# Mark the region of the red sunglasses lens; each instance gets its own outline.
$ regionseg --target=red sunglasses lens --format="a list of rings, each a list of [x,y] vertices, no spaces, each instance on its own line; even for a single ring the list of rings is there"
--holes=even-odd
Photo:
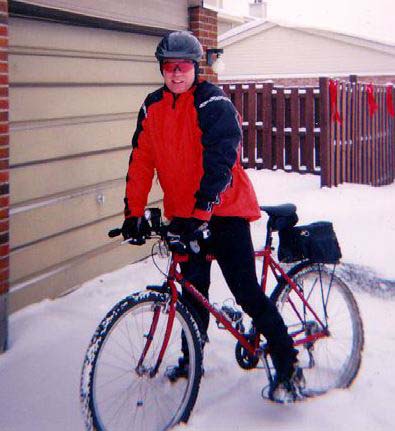
[[[194,67],[192,62],[184,61],[180,61],[182,62],[164,62],[163,66],[163,70],[166,72],[171,73],[177,72],[175,71],[178,70],[182,73],[184,73],[188,72],[194,68],[192,67]]]

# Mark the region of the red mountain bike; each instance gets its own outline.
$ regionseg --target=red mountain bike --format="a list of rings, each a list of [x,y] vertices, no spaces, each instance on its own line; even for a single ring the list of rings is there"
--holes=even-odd
[[[174,252],[170,254],[170,262],[166,280],[161,286],[147,286],[145,290],[127,297],[114,306],[100,323],[89,345],[83,365],[80,395],[87,430],[112,431],[134,430],[161,431],[188,420],[197,398],[202,374],[202,342],[196,313],[185,303],[177,285],[189,291],[214,315],[218,325],[228,331],[237,339],[235,354],[238,364],[245,370],[256,368],[261,359],[266,370],[269,385],[273,378],[273,368],[264,338],[252,326],[246,330],[241,311],[229,305],[218,307],[211,304],[182,276],[178,263],[188,261],[188,255]],[[322,394],[333,388],[347,388],[359,371],[364,340],[362,323],[357,304],[350,290],[342,280],[335,275],[335,268],[305,259],[286,272],[273,257],[272,239],[276,218],[296,216],[296,207],[291,204],[275,207],[261,207],[268,215],[266,243],[263,249],[255,252],[256,257],[263,257],[261,285],[265,292],[270,269],[278,282],[270,297],[277,305],[299,352],[298,358],[306,381],[303,395],[309,397]],[[189,354],[189,369],[187,377],[171,383],[167,373],[176,365],[181,354],[181,332],[185,334]],[[158,238],[162,248],[167,241],[158,208],[151,213],[152,238]],[[110,236],[118,235],[122,232],[118,229],[110,232]]]

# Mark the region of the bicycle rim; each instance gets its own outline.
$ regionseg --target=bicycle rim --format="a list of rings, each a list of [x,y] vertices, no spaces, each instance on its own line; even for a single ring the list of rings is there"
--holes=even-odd
[[[333,388],[344,388],[349,386],[354,379],[359,369],[361,361],[361,352],[363,348],[363,329],[358,307],[350,290],[341,280],[325,267],[321,265],[315,265],[302,271],[294,277],[294,281],[307,299],[319,319],[328,328],[329,336],[317,340],[298,347],[299,351],[298,359],[306,380],[306,387],[303,393],[307,396],[313,396],[322,394]],[[290,333],[300,331],[300,338],[316,333],[322,328],[313,314],[304,306],[302,302],[290,289],[287,284],[279,294],[276,302]],[[299,315],[294,311],[289,300],[291,300]]]
[[[172,332],[166,352],[158,372],[154,377],[150,377],[149,372],[156,364],[159,352],[161,348],[168,318],[166,307],[167,295],[149,294],[133,300],[133,304],[121,312],[115,307],[103,321],[87,352],[83,373],[81,391],[83,402],[88,401],[88,412],[85,416],[88,429],[112,431],[136,430],[143,431],[159,431],[166,430],[180,421],[187,420],[196,398],[201,375],[201,355],[198,335],[194,332],[193,323],[184,308],[178,304]],[[165,373],[168,367],[176,366],[181,355],[181,330],[185,333],[190,355],[189,377],[181,379],[171,384]],[[147,337],[153,320],[154,310],[161,307],[156,331],[143,364],[144,372],[137,372],[137,365],[147,341]],[[105,331],[100,330],[103,325],[108,324]]]

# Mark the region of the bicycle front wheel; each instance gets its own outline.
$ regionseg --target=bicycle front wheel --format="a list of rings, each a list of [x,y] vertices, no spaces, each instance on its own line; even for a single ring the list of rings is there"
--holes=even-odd
[[[298,347],[299,351],[298,359],[306,380],[306,387],[304,391],[306,396],[320,395],[333,388],[345,388],[349,386],[356,376],[360,367],[364,341],[363,328],[357,304],[350,290],[344,282],[325,266],[317,264],[305,268],[292,277],[299,290],[315,312],[316,316],[305,306],[288,284],[280,284],[274,291],[271,298],[276,304],[287,326],[290,334],[298,334],[296,338],[305,338],[326,330],[327,336],[305,343]]]
[[[162,346],[169,315],[167,309],[169,295],[146,292],[139,295],[126,298],[115,306],[100,323],[87,350],[82,372],[80,393],[85,423],[88,430],[107,431],[158,431],[167,430],[179,422],[188,420],[191,411],[196,401],[202,373],[202,361],[201,344],[197,326],[187,309],[182,304],[177,303],[173,327],[168,346],[158,371],[152,375]],[[181,354],[181,331],[184,332],[189,351],[189,365],[188,376],[171,383],[166,374],[167,369],[178,364],[178,358]],[[149,345],[142,364],[138,362]],[[152,332],[153,322],[156,329]]]

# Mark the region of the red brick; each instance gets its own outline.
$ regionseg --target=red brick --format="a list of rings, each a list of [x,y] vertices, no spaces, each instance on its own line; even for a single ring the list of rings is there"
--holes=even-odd
[[[9,172],[7,171],[1,171],[0,174],[0,183],[8,182],[9,180]]]
[[[0,135],[0,146],[7,145],[8,147],[9,143],[9,135]]]
[[[8,97],[9,93],[8,90],[8,86],[5,86],[1,87],[0,85],[0,98],[3,97]]]
[[[3,257],[1,258],[0,259],[0,269],[8,268],[9,266],[9,258],[7,257]]]
[[[0,11],[4,12],[8,12],[7,1],[0,1]]]
[[[6,112],[2,111],[4,112],[0,112],[0,122],[3,122],[8,121],[9,117],[8,112],[4,111]]]
[[[5,159],[9,158],[9,147],[1,148],[0,146],[0,159]]]
[[[4,25],[0,25],[0,35],[3,36],[7,36],[8,34],[8,26]]]
[[[9,255],[9,244],[3,244],[5,245],[0,245],[0,256],[5,256]]]
[[[9,160],[7,159],[2,159],[4,160],[0,160],[0,169],[8,169],[9,167]]]
[[[4,52],[0,52],[0,61],[8,61],[8,56],[7,52],[2,51]]]
[[[0,209],[0,220],[3,219],[5,219],[9,217],[9,209],[7,208],[3,209]]]
[[[0,133],[8,133],[9,131],[9,124],[7,123],[0,123]]]
[[[7,268],[0,272],[0,282],[8,281],[9,279],[9,269]]]
[[[0,223],[0,232],[5,232],[9,231],[9,221],[7,220],[1,220]],[[0,266],[1,268],[1,263]]]
[[[0,39],[0,47],[7,47],[8,45],[8,38],[2,37]]]
[[[9,109],[9,104],[8,99],[0,99],[0,109]]]

